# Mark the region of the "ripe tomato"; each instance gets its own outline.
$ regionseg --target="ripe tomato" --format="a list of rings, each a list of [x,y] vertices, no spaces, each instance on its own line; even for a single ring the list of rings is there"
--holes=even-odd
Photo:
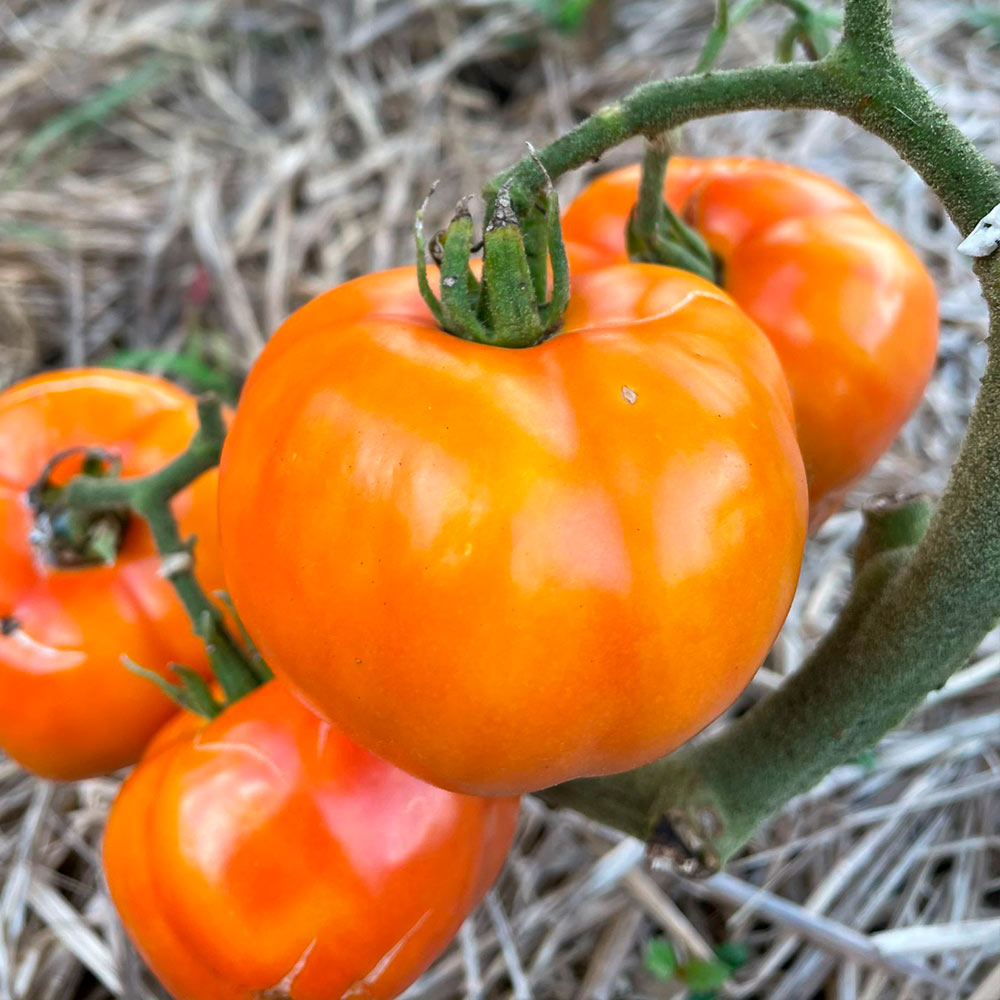
[[[936,293],[928,271],[900,237],[876,219],[860,199],[826,178],[790,165],[745,158],[692,159],[675,157],[669,161],[665,189],[667,203],[699,231],[722,263],[723,286],[770,338],[779,355],[792,391],[799,440],[809,482],[810,524],[813,529],[839,507],[852,484],[872,467],[918,404],[935,362],[938,324]],[[640,169],[632,166],[600,177],[568,207],[563,226],[573,274],[626,260],[624,226],[637,195]]]
[[[276,681],[249,694],[202,728],[183,715],[159,738],[125,784],[109,816],[104,848],[107,884],[129,934],[157,976],[178,1000],[256,1000],[263,997],[309,1000],[396,997],[440,953],[497,876],[512,840],[518,809],[517,799],[480,799],[441,790],[412,777],[350,742]]]
[[[586,275],[576,283],[561,333],[531,348],[505,349],[466,341],[439,330],[419,295],[413,269],[370,275],[326,293],[293,315],[271,340],[251,374],[221,460],[220,510],[227,579],[238,612],[270,665],[353,739],[405,769],[445,788],[484,795],[537,789],[572,777],[626,770],[660,756],[693,735],[732,702],[763,658],[785,616],[798,577],[807,499],[787,388],[772,346],[723,291],[693,275],[652,265],[626,265]]]
[[[66,569],[47,565],[28,541],[34,524],[26,493],[55,453],[78,446],[100,446],[121,456],[123,476],[139,476],[160,468],[184,449],[198,426],[194,399],[160,378],[112,370],[82,369],[48,373],[21,383],[0,394],[0,615],[5,625],[0,640],[0,747],[24,766],[47,778],[76,779],[113,770],[136,761],[147,742],[176,708],[152,683],[131,673],[120,661],[123,653],[148,669],[165,671],[170,660],[207,672],[207,657],[169,583],[159,572],[160,561],[145,525],[135,517],[129,521],[114,565]],[[216,503],[217,473],[213,470],[175,498],[174,508],[184,535],[197,535],[197,573],[208,590],[223,587],[218,547]],[[52,477],[62,483],[81,468],[79,455],[58,463]]]

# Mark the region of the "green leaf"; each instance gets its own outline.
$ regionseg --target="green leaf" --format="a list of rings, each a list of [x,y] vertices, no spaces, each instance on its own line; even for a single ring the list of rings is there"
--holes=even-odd
[[[58,146],[81,137],[98,128],[136,97],[154,87],[165,79],[166,71],[163,58],[153,56],[119,81],[104,88],[86,100],[61,112],[50,119],[21,145],[15,162],[2,179],[4,186],[10,187],[17,183],[36,161],[53,153]]]
[[[196,394],[212,392],[228,402],[235,402],[239,389],[238,379],[231,373],[214,366],[207,361],[196,350],[186,347],[178,353],[152,348],[125,349],[114,352],[102,359],[102,364],[109,367],[159,374],[178,382]]]
[[[658,979],[665,980],[673,978],[677,971],[678,964],[676,954],[670,942],[663,938],[657,938],[649,941],[644,959],[644,963],[647,970]]]
[[[746,945],[739,942],[732,941],[720,944],[714,950],[715,956],[732,970],[738,969],[747,963],[749,955]]]
[[[588,11],[597,0],[521,0],[534,9],[551,27],[566,33],[572,33],[578,31],[583,25]]]
[[[694,992],[707,992],[714,991],[729,979],[733,970],[728,964],[718,960],[692,959],[678,969],[678,976]]]

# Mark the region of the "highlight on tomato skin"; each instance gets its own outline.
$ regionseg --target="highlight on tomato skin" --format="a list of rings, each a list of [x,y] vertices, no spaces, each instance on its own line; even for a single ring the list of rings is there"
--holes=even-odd
[[[353,739],[428,782],[471,794],[517,794],[576,777],[625,771],[663,755],[687,740],[731,704],[760,664],[784,619],[797,581],[805,535],[806,489],[787,386],[772,345],[724,292],[695,275],[651,265],[626,264],[577,278],[561,332],[533,347],[511,350],[471,342],[440,331],[418,293],[412,267],[366,276],[332,290],[296,312],[275,334],[251,372],[221,460],[220,510],[227,581],[238,613],[270,666]]]
[[[36,524],[26,496],[49,460],[62,450],[99,447],[120,458],[123,477],[144,475],[162,467],[185,448],[198,425],[194,398],[162,378],[110,369],[88,368],[47,372],[0,392],[0,680],[0,747],[23,766],[48,779],[71,780],[106,773],[135,762],[152,736],[177,709],[151,682],[131,673],[122,662],[123,653],[142,666],[162,673],[175,661],[207,674],[208,658],[168,580],[160,575],[160,560],[146,526],[137,517],[128,520],[112,565],[50,566],[29,541]],[[224,585],[219,555],[216,505],[217,471],[212,469],[176,497],[172,505],[184,536],[198,536],[196,571],[207,591],[219,590]],[[53,469],[53,478],[62,483],[80,468],[81,457],[74,452]]]
[[[742,157],[695,158],[671,157],[663,189],[667,203],[702,235],[722,265],[722,285],[769,337],[781,360],[793,396],[798,436],[809,482],[811,531],[839,507],[855,482],[872,468],[917,406],[933,370],[938,336],[937,296],[931,276],[911,248],[887,226],[877,220],[861,199],[830,179],[793,165]],[[611,172],[595,180],[566,209],[563,226],[572,274],[580,274],[626,260],[625,225],[638,192],[640,169],[637,165]]]
[[[127,931],[156,976],[177,1000],[256,1000],[263,996],[318,1000],[354,997],[383,1000],[399,995],[444,949],[500,872],[514,834],[519,806],[517,798],[481,799],[445,791],[404,773],[348,740],[280,683],[273,680],[240,700],[210,723],[185,715],[172,722],[126,782],[111,810],[103,848],[109,890]]]

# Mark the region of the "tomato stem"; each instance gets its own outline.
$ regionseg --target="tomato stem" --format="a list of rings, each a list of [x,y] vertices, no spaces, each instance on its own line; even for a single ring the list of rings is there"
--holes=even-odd
[[[61,489],[61,501],[70,512],[91,514],[126,508],[147,522],[161,559],[163,574],[169,579],[188,614],[194,630],[206,645],[211,665],[228,704],[247,694],[272,675],[260,658],[248,654],[232,634],[218,606],[208,598],[194,574],[194,540],[184,540],[169,506],[173,497],[219,463],[226,430],[220,404],[214,397],[204,396],[197,401],[199,426],[187,448],[170,463],[148,476],[126,479],[108,475],[78,474]],[[173,667],[181,683],[162,682],[160,686],[186,707],[204,714],[207,706],[202,686],[185,667]]]
[[[638,198],[626,224],[626,245],[630,259],[639,262],[655,263],[687,270],[714,283],[719,283],[715,258],[700,234],[681,220],[664,199],[664,185],[667,166],[671,152],[668,138],[663,134],[647,141],[642,167]]]

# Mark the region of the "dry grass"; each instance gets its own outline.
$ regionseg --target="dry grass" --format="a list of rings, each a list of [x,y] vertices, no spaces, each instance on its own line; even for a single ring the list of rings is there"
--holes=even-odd
[[[623,0],[596,4],[586,32],[571,38],[543,28],[526,7],[494,0],[291,0],[269,3],[163,0],[14,0],[0,8],[0,384],[42,366],[101,359],[111,348],[197,345],[218,362],[242,369],[283,315],[313,294],[356,273],[411,260],[410,215],[433,178],[442,178],[442,207],[521,154],[525,138],[541,144],[587,112],[645,80],[688,69],[712,14],[707,0]],[[644,869],[639,845],[527,800],[519,843],[493,897],[466,925],[451,951],[406,995],[415,998],[682,997],[683,986],[656,981],[642,965],[646,940],[666,936],[681,955],[708,956],[720,941],[742,941],[751,955],[721,995],[775,1000],[1000,997],[1000,644],[993,635],[968,667],[865,760],[840,769],[765,827],[727,873],[699,885]],[[114,779],[57,787],[34,781],[0,760],[0,1000],[159,996],[128,948],[101,886],[97,849]],[[696,124],[685,133],[691,151],[765,154],[813,166],[852,185],[916,245],[939,279],[943,323],[941,361],[925,404],[856,498],[882,489],[940,489],[961,436],[984,358],[985,317],[968,266],[953,253],[957,237],[921,184],[883,145],[828,115],[753,114]],[[999,161],[1000,40],[971,30],[961,0],[900,0],[899,23],[903,49],[965,132]],[[744,696],[751,700],[781,682],[831,621],[844,595],[857,516],[853,506],[830,520],[808,551],[800,592],[772,662]],[[737,31],[726,58],[743,62],[769,59],[781,14],[767,11]],[[635,157],[632,145],[608,157],[608,166]]]

